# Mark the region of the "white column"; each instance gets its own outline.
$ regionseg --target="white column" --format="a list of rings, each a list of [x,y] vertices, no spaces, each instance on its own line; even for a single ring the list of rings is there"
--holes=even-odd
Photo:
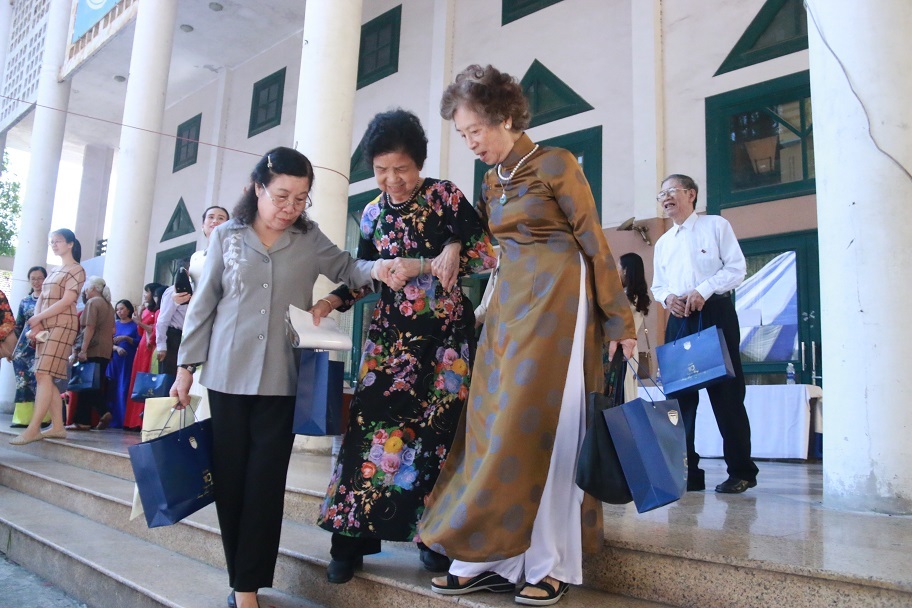
[[[31,151],[25,198],[23,202],[13,273],[13,288],[8,296],[11,306],[16,309],[20,300],[29,292],[27,272],[31,266],[45,264],[48,252],[48,241],[66,121],[66,114],[70,92],[70,81],[59,82],[58,75],[65,56],[70,16],[70,2],[66,0],[52,0],[48,10],[46,34],[38,84],[37,99],[31,136]],[[0,384],[0,409],[5,410],[14,403],[15,386],[12,375],[7,370],[12,366],[3,365],[4,370]]]
[[[824,502],[829,506],[897,514],[912,514],[912,442],[908,441],[912,423],[912,388],[907,371],[912,325],[903,321],[903,305],[912,300],[912,282],[906,280],[912,261],[912,227],[906,219],[912,194],[912,154],[908,125],[912,123],[912,80],[897,76],[912,73],[912,3],[901,0],[867,0],[863,2],[807,0],[819,233],[823,361],[825,369],[824,470]]]
[[[308,0],[305,10],[301,65],[294,134],[295,148],[304,154],[316,165],[314,206],[308,213],[319,225],[321,230],[338,246],[344,248],[346,224],[354,101],[356,88],[362,9],[362,0]],[[321,294],[330,287],[329,281],[320,280],[314,294]]]
[[[0,89],[2,89],[5,81],[6,69],[6,61],[8,54],[10,39],[10,32],[13,12],[11,3],[0,0]],[[0,135],[0,156],[1,158],[5,150],[6,138],[6,132]]]
[[[97,241],[103,237],[103,233],[114,153],[114,149],[109,146],[92,144],[84,147],[82,175],[76,223],[74,230],[83,247],[83,259],[94,257],[94,252]]]
[[[455,0],[436,0],[433,4],[433,19],[431,30],[431,45],[430,78],[428,83],[429,97],[428,115],[424,125],[428,141],[428,155],[422,175],[444,179],[449,178],[449,160],[450,138],[453,131],[452,123],[441,118],[440,113],[440,100],[444,90],[453,81],[453,42],[455,26]],[[464,193],[470,200],[473,194],[469,191]]]
[[[211,129],[205,140],[216,144],[211,153],[207,175],[206,192],[203,206],[198,208],[187,208],[195,224],[202,215],[205,208],[216,205],[226,208],[231,212],[235,204],[241,195],[241,188],[229,189],[224,195],[221,189],[225,152],[225,146],[229,132],[230,102],[231,84],[233,79],[231,70],[223,69],[219,72],[218,83],[218,90],[212,114]],[[207,239],[203,236],[202,231],[197,230],[198,248],[203,248],[207,246]]]
[[[149,232],[161,138],[157,133],[161,131],[172,51],[177,5],[176,0],[140,1],[137,14],[117,164],[118,174],[111,224],[118,228],[109,235],[105,269],[105,278],[115,298],[128,298],[136,302],[141,297],[143,284],[151,277],[144,277],[148,252]],[[165,145],[174,145],[174,140],[167,137]]]
[[[664,92],[663,29],[661,0],[631,0],[632,53],[633,145],[633,174],[634,196],[632,214],[640,220],[662,217],[654,195],[665,173],[664,124]]]

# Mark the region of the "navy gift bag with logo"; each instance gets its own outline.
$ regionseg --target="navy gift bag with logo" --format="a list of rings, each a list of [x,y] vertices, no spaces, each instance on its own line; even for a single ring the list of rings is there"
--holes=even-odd
[[[140,498],[149,528],[173,524],[213,502],[214,496],[212,472],[212,432],[211,419],[205,419],[168,434],[129,447],[128,450]]]
[[[67,385],[67,389],[71,391],[77,392],[85,390],[97,390],[101,388],[101,377],[103,372],[102,365],[96,362],[77,362],[72,365],[69,372],[69,379]]]
[[[641,513],[663,506],[680,499],[686,490],[687,474],[687,456],[684,424],[677,400],[649,401],[639,398],[602,411],[636,508]]]
[[[148,398],[155,398],[168,397],[170,392],[170,387],[174,384],[175,376],[168,374],[154,374],[146,372],[139,372],[136,375],[131,399],[135,401],[144,401]]]
[[[343,384],[344,366],[342,362],[329,360],[329,351],[318,351],[311,349],[301,349],[293,426],[294,434],[315,436],[340,435],[345,432],[343,409]]]
[[[702,315],[700,315],[698,330],[695,334],[680,337],[687,324],[682,324],[677,336],[674,341],[656,347],[656,353],[665,393],[671,394],[684,390],[698,390],[735,376],[728,348],[721,328],[714,326],[702,329]]]

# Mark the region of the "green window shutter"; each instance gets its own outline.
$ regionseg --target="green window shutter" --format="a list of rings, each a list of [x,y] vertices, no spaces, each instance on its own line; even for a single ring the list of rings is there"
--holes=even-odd
[[[286,68],[282,69],[270,75],[255,83],[253,87],[248,133],[248,138],[272,128],[281,124]]]
[[[556,4],[562,0],[502,0],[502,25],[506,25],[511,22],[515,21],[549,6]]]
[[[357,77],[357,90],[397,72],[398,68],[402,6],[400,5],[364,24],[361,29],[358,70]]]
[[[527,98],[532,116],[530,128],[593,109],[591,105],[542,64],[535,59],[523,77],[520,83]]]
[[[714,75],[718,75],[808,48],[807,14],[801,0],[767,0]]]
[[[195,232],[194,226],[183,199],[181,198],[172,214],[160,241],[162,242]]]
[[[173,167],[173,173],[192,165],[197,162],[197,158],[200,135],[202,113],[179,125],[177,131]]]
[[[367,179],[374,176],[372,164],[366,157],[364,153],[363,146],[363,139],[357,147],[351,158],[349,181],[353,183]]]

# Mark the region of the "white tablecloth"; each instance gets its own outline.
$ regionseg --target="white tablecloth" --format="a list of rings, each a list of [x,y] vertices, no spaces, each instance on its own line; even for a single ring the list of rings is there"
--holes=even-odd
[[[751,425],[752,445],[752,456],[757,458],[804,459],[808,458],[808,445],[812,419],[816,419],[814,429],[821,428],[821,412],[822,388],[810,385],[748,385],[746,389],[745,404]],[[722,457],[722,440],[706,391],[701,389],[697,415],[695,437],[695,449],[702,457]],[[662,398],[659,390],[652,387],[645,389],[640,387],[640,396],[647,398],[647,394],[654,399]],[[816,401],[816,413],[812,409],[812,400]]]

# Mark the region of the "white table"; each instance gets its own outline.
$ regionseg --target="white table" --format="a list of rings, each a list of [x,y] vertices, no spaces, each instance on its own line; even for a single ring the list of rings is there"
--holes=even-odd
[[[745,406],[750,420],[752,441],[752,456],[758,458],[789,459],[807,459],[812,421],[816,432],[822,432],[822,389],[814,385],[791,385],[747,385],[746,390]],[[703,457],[719,457],[723,456],[722,441],[706,391],[701,389],[697,413],[695,437],[695,450]],[[646,389],[640,387],[640,396],[647,399],[647,394],[654,399],[662,398],[659,390],[652,387]]]

